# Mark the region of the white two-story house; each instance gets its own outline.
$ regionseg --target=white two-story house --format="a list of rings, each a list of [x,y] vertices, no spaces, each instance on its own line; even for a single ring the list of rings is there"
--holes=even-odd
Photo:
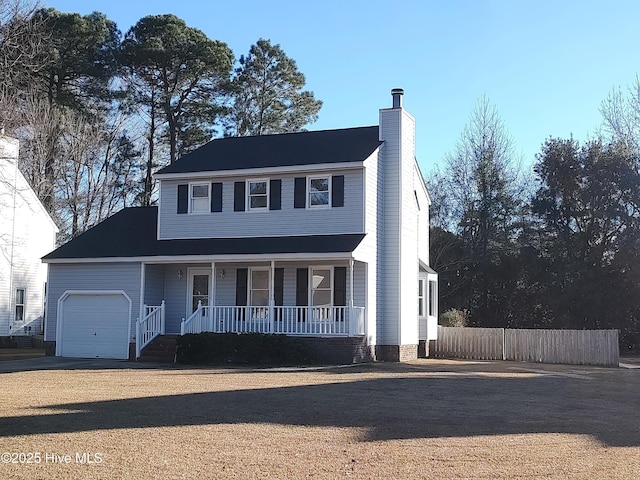
[[[47,278],[47,266],[40,261],[41,257],[52,250],[55,246],[57,227],[18,168],[19,141],[0,133],[0,337],[42,334],[46,282]]]
[[[393,107],[380,110],[379,126],[214,140],[157,172],[160,189],[158,207],[127,208],[44,257],[49,266],[48,310],[45,339],[60,356],[127,358],[140,355],[154,336],[204,332],[258,332],[293,335],[307,340],[324,359],[342,361],[416,359],[420,345],[436,337],[436,275],[429,267],[429,196],[415,158],[415,120],[402,106],[402,89],[392,90]]]

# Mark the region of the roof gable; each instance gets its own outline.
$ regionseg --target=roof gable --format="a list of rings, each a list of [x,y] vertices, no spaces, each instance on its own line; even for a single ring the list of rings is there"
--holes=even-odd
[[[245,137],[232,137],[213,140],[192,152],[182,157],[172,164],[158,171],[157,175],[181,173],[188,173],[288,166],[352,162],[361,162],[370,156],[380,145],[378,126],[345,129],[303,132]]]

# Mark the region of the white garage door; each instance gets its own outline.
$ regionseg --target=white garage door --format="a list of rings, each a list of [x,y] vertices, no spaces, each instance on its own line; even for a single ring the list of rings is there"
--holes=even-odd
[[[101,358],[127,359],[129,350],[129,331],[130,301],[122,292],[95,294],[71,293],[62,299],[58,313],[58,326],[61,330],[59,338],[61,343],[59,354],[64,357]]]

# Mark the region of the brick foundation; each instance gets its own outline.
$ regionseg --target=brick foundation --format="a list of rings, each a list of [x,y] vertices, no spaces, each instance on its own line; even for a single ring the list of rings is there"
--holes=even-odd
[[[48,356],[55,356],[56,352],[56,342],[54,341],[43,341],[43,346],[45,350],[45,355]]]
[[[314,351],[318,360],[323,363],[334,364],[349,364],[376,361],[372,347],[366,344],[366,337],[351,337],[347,338],[341,337],[296,337],[311,347]]]
[[[395,362],[402,362],[418,359],[418,345],[412,344],[408,345],[380,345],[376,346],[376,357],[378,361]]]

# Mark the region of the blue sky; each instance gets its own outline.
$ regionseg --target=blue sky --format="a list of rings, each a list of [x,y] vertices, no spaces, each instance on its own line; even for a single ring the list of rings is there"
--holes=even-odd
[[[260,38],[269,38],[295,60],[307,79],[307,86],[324,104],[317,122],[308,128],[314,130],[378,124],[378,108],[391,106],[390,90],[396,86],[405,89],[404,107],[417,118],[416,154],[425,174],[453,148],[477,100],[484,94],[495,104],[517,148],[530,164],[548,136],[587,139],[601,125],[600,104],[614,87],[627,88],[640,70],[637,52],[640,45],[640,3],[632,0],[555,0],[394,0],[325,0],[318,2],[271,0],[233,2],[213,0],[170,1],[166,0],[43,0],[46,5],[62,11],[85,14],[98,10],[116,22],[123,34],[144,15],[173,13],[214,39],[226,42],[238,57]]]

